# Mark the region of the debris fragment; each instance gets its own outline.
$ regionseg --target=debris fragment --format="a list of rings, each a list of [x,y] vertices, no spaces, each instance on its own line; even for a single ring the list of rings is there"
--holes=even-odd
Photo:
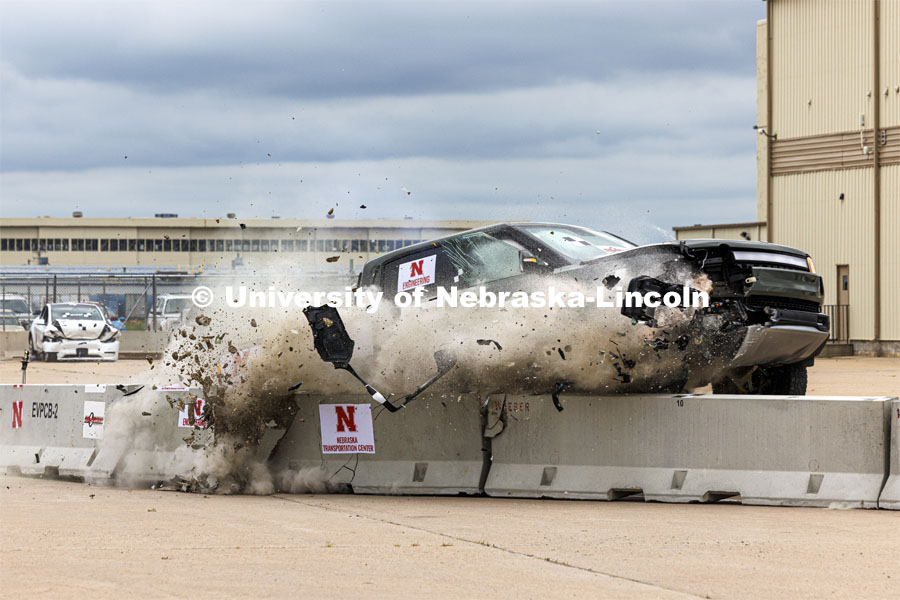
[[[334,256],[326,258],[326,262],[330,262],[329,263],[338,261],[340,257],[338,256]]]
[[[201,315],[197,316],[195,320],[198,325],[203,326],[207,326],[211,323],[211,319],[207,316],[201,314]]]
[[[479,345],[488,345],[493,344],[498,351],[502,351],[502,346],[496,341],[492,339],[477,339],[476,342]]]

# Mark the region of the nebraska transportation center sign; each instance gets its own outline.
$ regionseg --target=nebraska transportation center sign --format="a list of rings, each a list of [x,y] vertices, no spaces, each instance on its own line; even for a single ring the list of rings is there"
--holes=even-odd
[[[322,448],[322,454],[363,453],[375,454],[374,445],[374,438],[371,405],[367,404],[319,404]]]

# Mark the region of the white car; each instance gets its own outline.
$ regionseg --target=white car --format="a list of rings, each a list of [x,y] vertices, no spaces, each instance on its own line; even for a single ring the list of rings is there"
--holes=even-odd
[[[157,326],[162,330],[167,331],[175,330],[183,322],[185,312],[195,307],[190,294],[163,294],[157,300],[155,310],[157,322]]]
[[[2,294],[0,297],[0,312],[6,313],[10,312],[14,313],[20,325],[27,330],[33,319],[32,312],[25,297],[11,294]]]
[[[119,350],[118,330],[111,322],[105,307],[96,303],[88,302],[56,303],[45,305],[39,316],[33,320],[29,333],[29,348],[33,356],[49,361],[68,359],[113,361],[117,361]]]

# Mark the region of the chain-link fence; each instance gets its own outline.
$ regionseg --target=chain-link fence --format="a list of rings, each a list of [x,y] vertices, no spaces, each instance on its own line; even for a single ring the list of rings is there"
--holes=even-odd
[[[127,330],[158,330],[160,325],[155,307],[158,299],[167,294],[190,294],[194,288],[201,285],[214,288],[235,282],[235,275],[137,274],[117,274],[104,275],[96,274],[5,275],[0,278],[0,332],[25,328],[46,303],[92,301],[106,306],[112,320]],[[316,273],[316,281],[333,289],[355,284],[355,274],[350,272]],[[242,283],[248,283],[247,279],[254,279],[257,284],[264,283],[265,277],[241,277]]]

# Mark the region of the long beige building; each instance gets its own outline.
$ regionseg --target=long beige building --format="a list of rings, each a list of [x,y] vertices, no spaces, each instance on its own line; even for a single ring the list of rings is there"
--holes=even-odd
[[[839,323],[857,352],[900,352],[900,0],[768,0],[766,20],[757,23],[758,136],[757,141],[757,223],[676,227],[676,237],[745,237],[755,231],[759,238],[809,251],[825,281],[825,305],[848,307],[833,314],[846,317],[848,323]]]
[[[489,224],[489,221],[451,220],[446,221],[305,219],[93,218],[0,218],[0,265],[95,266],[115,267],[146,266],[195,272],[199,269],[223,269],[238,264],[249,267],[272,265],[278,258],[287,259],[294,265],[316,267],[361,267],[370,257],[418,242]]]

